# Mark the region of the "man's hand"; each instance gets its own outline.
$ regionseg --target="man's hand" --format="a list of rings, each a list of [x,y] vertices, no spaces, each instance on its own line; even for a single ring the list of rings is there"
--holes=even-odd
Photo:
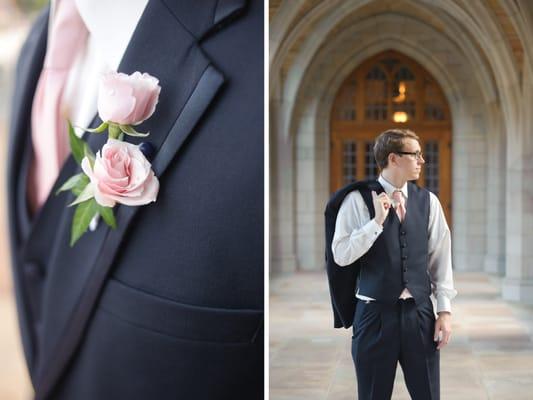
[[[375,191],[372,191],[372,195],[373,203],[375,211],[375,218],[376,222],[382,226],[388,214],[391,207],[392,201],[384,191],[378,196]]]
[[[438,313],[439,315],[437,319],[435,324],[434,341],[439,341],[437,349],[439,350],[448,344],[451,334],[451,313],[444,311]],[[441,338],[439,339],[439,333],[441,333]]]

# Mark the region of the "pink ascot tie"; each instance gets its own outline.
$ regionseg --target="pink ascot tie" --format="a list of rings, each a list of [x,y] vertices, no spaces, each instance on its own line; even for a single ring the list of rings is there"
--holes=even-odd
[[[36,212],[45,202],[63,164],[69,153],[69,148],[66,116],[61,108],[63,95],[70,70],[78,53],[85,45],[88,32],[73,0],[58,0],[56,4],[55,12],[53,16],[51,29],[48,38],[47,50],[42,71],[37,86],[32,107],[32,139],[34,155],[29,177],[28,198],[32,211]]]
[[[392,195],[393,200],[396,202],[396,206],[395,210],[400,221],[401,222],[404,220],[406,212],[405,205],[405,200],[403,194],[400,190],[395,190]]]

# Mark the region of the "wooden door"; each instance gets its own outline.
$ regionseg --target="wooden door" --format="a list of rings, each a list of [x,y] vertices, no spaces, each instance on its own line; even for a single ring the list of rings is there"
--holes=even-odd
[[[435,79],[415,61],[395,51],[386,51],[366,61],[350,74],[341,86],[336,96],[331,113],[330,180],[331,193],[354,180],[360,180],[378,176],[379,172],[373,154],[374,139],[380,133],[391,128],[406,128],[415,132],[420,138],[420,143],[426,163],[417,184],[426,188],[436,194],[441,202],[448,222],[451,227],[451,123],[448,105],[441,89]]]

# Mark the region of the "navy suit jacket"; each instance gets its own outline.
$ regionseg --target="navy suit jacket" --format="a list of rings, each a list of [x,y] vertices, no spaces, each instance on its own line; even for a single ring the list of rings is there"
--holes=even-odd
[[[101,222],[95,231],[86,233],[73,248],[68,247],[73,209],[65,207],[73,199],[71,194],[50,195],[37,215],[30,218],[26,200],[27,174],[32,155],[30,119],[31,104],[46,50],[48,10],[39,16],[21,52],[17,70],[11,120],[8,167],[8,196],[10,240],[15,291],[24,351],[37,399],[263,399],[263,2],[256,0],[149,0],[119,67],[120,72],[146,71],[159,79],[162,89],[156,112],[138,130],[152,132],[148,139],[156,149],[152,166],[161,183],[157,202],[142,207],[117,207],[117,230]],[[70,156],[63,167],[51,193],[80,169]],[[87,135],[92,150],[99,150],[105,141],[104,135]],[[127,138],[133,144],[147,139]],[[91,127],[101,122],[96,115]]]

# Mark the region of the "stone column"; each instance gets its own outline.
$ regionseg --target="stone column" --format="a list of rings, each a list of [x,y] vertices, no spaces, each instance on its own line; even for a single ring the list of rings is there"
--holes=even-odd
[[[297,265],[295,254],[294,209],[294,178],[293,137],[281,131],[281,123],[278,112],[283,105],[282,101],[275,99],[270,102],[270,135],[269,139],[270,147],[270,266],[271,274],[287,273],[296,271]]]
[[[520,108],[516,113],[516,124],[511,124],[508,134],[507,150],[506,227],[506,274],[503,282],[502,293],[505,299],[533,304],[533,132],[533,119],[531,109],[531,101],[533,101],[533,85],[531,72],[526,65],[523,74],[523,94],[517,103]]]
[[[501,111],[497,102],[494,102],[487,106],[489,119],[488,123],[487,140],[487,197],[486,202],[487,206],[486,251],[484,266],[484,271],[500,276],[505,276],[505,250],[506,246],[505,225],[505,216],[506,158],[505,127],[502,121]]]

